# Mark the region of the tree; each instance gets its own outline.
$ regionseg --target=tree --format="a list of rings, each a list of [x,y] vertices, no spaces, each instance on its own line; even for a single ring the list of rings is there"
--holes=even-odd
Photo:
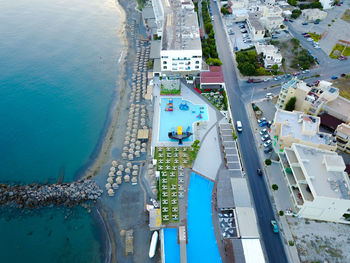
[[[294,9],[292,12],[291,18],[295,19],[299,17],[301,14],[301,10],[299,9]]]
[[[271,165],[272,161],[269,159],[267,159],[266,158],[265,163],[267,166]]]
[[[284,211],[282,210],[279,211],[279,216],[283,216],[284,215]]]
[[[280,67],[276,64],[275,64],[271,66],[271,70],[272,69],[274,74],[277,74],[277,72],[279,68]]]
[[[280,28],[283,29],[286,27],[282,24],[281,26],[280,24]]]
[[[291,97],[287,103],[286,102],[285,109],[287,111],[293,111],[295,109],[296,97],[292,97],[292,99]]]
[[[266,69],[264,67],[260,67],[257,69],[256,70],[257,75],[261,76],[266,75]]]
[[[296,6],[297,4],[297,0],[289,0],[287,1],[288,3],[289,4],[293,6]]]
[[[206,61],[207,64],[211,66],[213,65],[216,66],[220,66],[222,65],[222,61],[221,63],[220,59],[216,58],[208,58]]]
[[[212,23],[208,22],[210,23],[205,23],[204,28],[206,33],[209,34],[213,27]]]
[[[278,190],[278,185],[277,184],[273,184],[272,187],[273,190],[276,191]]]
[[[291,40],[291,41],[294,47],[295,47],[299,46],[300,42],[298,39],[294,38],[292,39]]]
[[[290,246],[294,246],[294,244],[295,244],[293,240],[289,240],[288,243]]]
[[[226,15],[230,13],[226,7],[221,7],[221,9],[220,10],[223,15]]]
[[[256,71],[254,65],[252,65],[252,64],[248,62],[244,62],[244,63],[239,65],[238,67],[241,73],[246,76],[251,76],[256,74]]]
[[[150,70],[151,69],[153,68],[153,63],[150,59],[148,62],[148,66]]]

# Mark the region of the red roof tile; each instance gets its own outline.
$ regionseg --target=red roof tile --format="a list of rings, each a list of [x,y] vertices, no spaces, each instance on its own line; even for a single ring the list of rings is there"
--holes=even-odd
[[[221,66],[210,66],[210,71],[201,73],[201,84],[207,84],[220,83],[224,83],[224,79]]]

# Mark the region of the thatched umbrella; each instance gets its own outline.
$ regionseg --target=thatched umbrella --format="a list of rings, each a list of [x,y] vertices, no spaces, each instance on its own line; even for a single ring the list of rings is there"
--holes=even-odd
[[[123,152],[122,154],[122,158],[125,159],[127,158],[127,153]]]
[[[135,153],[133,152],[135,151],[131,148],[127,151],[131,154]]]
[[[157,195],[158,192],[156,188],[154,188],[153,190],[152,188],[152,193],[155,195]]]
[[[138,164],[137,166],[136,164],[132,166],[133,171],[134,170],[138,170]]]
[[[140,157],[140,151],[135,151],[135,155],[136,157]]]
[[[138,151],[139,151],[141,147],[138,145],[134,148]]]
[[[131,139],[131,142],[134,143],[137,141],[135,139]]]
[[[126,168],[125,170],[125,174],[126,173],[130,174],[130,168]]]
[[[110,196],[114,196],[114,192],[113,189],[109,189],[108,192],[109,197]]]
[[[118,164],[118,169],[119,171],[123,171],[124,169],[124,167],[121,163],[119,166]]]
[[[129,148],[126,146],[124,146],[123,149],[124,152],[127,152]]]
[[[132,167],[132,163],[131,162],[127,162],[126,165],[126,167],[131,168]]]
[[[112,166],[115,167],[117,166],[117,161],[115,160],[112,161]]]
[[[113,183],[112,186],[113,189],[118,189],[119,187],[117,183]]]
[[[111,184],[109,183],[108,182],[105,186],[106,189],[110,189],[111,188]]]
[[[129,140],[125,140],[124,143],[124,145],[129,145],[130,143],[130,141]]]
[[[129,154],[128,157],[129,160],[133,160],[134,158],[133,159],[133,154]]]
[[[141,145],[142,147],[146,147],[147,144],[146,143],[142,143]]]
[[[124,177],[124,181],[127,182],[131,181],[130,180],[130,176],[129,175],[125,175]]]
[[[116,175],[117,173],[117,176],[121,176],[122,175],[122,171],[117,171]]]
[[[132,142],[129,146],[130,149],[134,149],[135,148],[135,144],[133,143]]]
[[[122,182],[122,176],[118,176],[115,181],[117,184],[121,184]]]
[[[137,176],[138,174],[139,173],[135,170],[132,172],[132,176]]]
[[[113,172],[109,172],[108,176],[111,177],[113,177],[115,174]]]
[[[137,177],[132,177],[131,182],[133,183],[137,183]]]
[[[143,153],[147,152],[146,151],[146,149],[145,148],[141,148],[140,152],[141,151]]]
[[[114,167],[110,167],[110,172],[113,172],[113,174],[116,170],[116,168]]]
[[[108,177],[107,180],[108,183],[112,184],[113,182],[113,178],[112,177]]]

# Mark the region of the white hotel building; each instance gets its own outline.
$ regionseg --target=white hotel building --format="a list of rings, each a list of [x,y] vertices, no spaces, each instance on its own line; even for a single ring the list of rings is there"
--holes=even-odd
[[[304,218],[350,224],[350,183],[349,178],[345,171],[345,165],[342,157],[337,155],[335,152],[295,143],[289,148],[285,148],[284,153],[279,155],[286,179],[289,191],[293,201],[297,215]]]
[[[164,75],[179,75],[190,74],[195,75],[200,72],[202,65],[202,53],[200,36],[197,16],[192,1],[176,0],[172,1],[164,0],[161,0],[164,12],[164,18],[162,38],[161,40],[160,55],[161,73]]]

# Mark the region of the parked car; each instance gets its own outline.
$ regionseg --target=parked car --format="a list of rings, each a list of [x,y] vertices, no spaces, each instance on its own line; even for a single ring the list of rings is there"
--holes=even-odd
[[[262,79],[258,79],[250,78],[246,81],[249,83],[260,83],[264,81]]]
[[[289,22],[293,23],[294,21],[295,20],[291,20],[290,18]]]
[[[347,57],[346,56],[340,55],[338,58],[338,60],[347,60]]]
[[[339,76],[344,77],[347,75],[344,73],[343,73]]]
[[[288,19],[286,18],[284,18],[284,21],[288,21]]]
[[[259,126],[260,127],[266,126],[267,125],[267,121],[264,121],[260,123]]]
[[[306,39],[306,40],[310,42],[314,40],[310,37]]]
[[[271,146],[269,147],[265,149],[264,148],[264,153],[266,153],[266,154],[271,152],[272,150],[273,152],[273,148]]]
[[[275,220],[271,220],[272,229],[274,233],[278,233],[279,231],[279,229],[276,221]]]
[[[243,38],[248,38],[250,36],[246,33],[244,33],[242,34]]]
[[[308,34],[309,33],[305,32],[301,34],[304,36]]]
[[[303,22],[302,25],[308,25],[308,23],[307,22]]]
[[[242,132],[243,131],[243,127],[241,121],[237,121],[236,124],[237,130],[238,132]]]
[[[336,76],[332,76],[331,79],[334,80],[339,78]]]
[[[266,121],[266,119],[264,116],[263,118],[261,118],[257,120],[258,124],[263,123],[261,122]]]
[[[244,29],[241,29],[240,32],[243,33],[247,33],[247,31],[244,27]]]
[[[268,146],[272,145],[272,141],[270,139],[266,141],[265,141],[263,145],[265,148],[270,147]]]
[[[293,76],[297,76],[300,75],[300,72],[295,72],[294,71]]]
[[[303,35],[305,36],[303,37],[307,38],[311,37],[311,35],[307,33]]]
[[[272,121],[268,121],[267,123],[267,127],[270,128],[273,122],[273,119]]]
[[[266,135],[261,136],[261,139],[263,142],[271,138],[270,137],[268,134],[264,134]]]
[[[267,129],[265,128],[263,129],[259,132],[261,136],[265,134],[267,134]]]
[[[263,174],[260,168],[257,169],[257,174],[260,176],[264,175]]]
[[[272,98],[273,97],[273,93],[267,93],[265,96],[265,98]]]

